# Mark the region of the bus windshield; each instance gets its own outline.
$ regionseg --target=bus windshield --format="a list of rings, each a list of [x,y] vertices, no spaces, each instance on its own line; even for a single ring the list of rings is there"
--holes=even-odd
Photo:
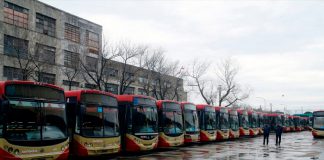
[[[239,124],[237,115],[232,115],[234,116],[230,116],[230,126],[233,131],[237,131],[239,128]]]
[[[66,129],[65,104],[63,103],[50,103],[42,101],[35,101],[9,100],[9,106],[7,112],[5,136],[8,140],[13,141],[35,141],[58,140],[67,138]]]
[[[181,109],[179,104],[173,103],[164,103],[163,120],[164,118],[163,124],[164,122],[164,133],[169,134],[182,134],[183,132],[183,121]]]
[[[249,128],[248,123],[249,125],[248,116],[249,115],[242,115],[241,122],[242,122],[242,126],[244,129],[248,129]]]
[[[250,121],[251,126],[250,124],[251,128],[257,128],[257,115],[256,114],[252,114],[251,119],[251,123]]]
[[[81,132],[84,136],[89,137],[109,137],[118,136],[119,134],[118,112],[118,111],[117,107],[104,106],[88,104],[86,105],[81,105],[81,109],[83,110],[81,114]]]
[[[194,106],[195,109],[195,106],[190,104],[188,104],[184,106],[185,110],[184,109],[184,114],[185,130],[187,132],[195,132],[199,131],[199,127],[197,112],[196,110],[187,109],[186,110],[187,106],[191,105],[189,106]]]
[[[135,134],[146,133],[157,133],[157,111],[156,106],[135,106],[133,109],[132,115],[134,120],[133,123],[133,127]]]
[[[216,128],[216,113],[214,112],[206,111],[205,114],[205,126],[206,130],[215,130]]]
[[[314,123],[313,128],[316,129],[324,130],[324,117],[314,117]]]
[[[229,129],[229,121],[228,123],[229,118],[228,113],[222,113],[221,111],[220,116],[220,129],[222,130]]]

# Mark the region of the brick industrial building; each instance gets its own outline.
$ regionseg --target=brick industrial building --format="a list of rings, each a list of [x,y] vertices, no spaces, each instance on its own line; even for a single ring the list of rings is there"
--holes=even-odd
[[[102,26],[63,11],[56,8],[35,0],[6,0],[0,2],[0,80],[22,79],[35,80],[35,76],[37,81],[55,84],[67,89],[69,84],[66,75],[62,73],[62,68],[68,69],[73,67],[80,58],[84,57],[85,64],[92,66],[97,66],[99,55],[102,49]],[[118,94],[118,83],[116,79],[121,72],[119,71],[122,64],[113,60],[111,65],[106,69],[110,71],[108,74],[112,77],[105,85],[105,90]],[[150,71],[142,69],[140,76],[134,76],[135,80],[127,89],[124,93],[131,94],[144,94],[141,83],[145,83],[147,80],[144,75]],[[79,75],[73,80],[72,89],[85,88],[97,88],[90,80],[85,80],[85,78]],[[176,83],[181,85],[177,89],[179,96],[178,100],[186,101],[187,97],[186,93],[183,88],[183,80],[175,77],[164,75],[169,81],[169,83]],[[33,66],[33,73],[27,71]],[[134,66],[128,66],[131,68],[138,68]]]

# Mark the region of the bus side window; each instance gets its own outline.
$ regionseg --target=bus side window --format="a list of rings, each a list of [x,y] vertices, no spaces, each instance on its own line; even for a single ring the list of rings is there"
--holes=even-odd
[[[132,111],[133,107],[129,104],[126,104],[126,107],[124,107],[126,110],[126,115],[129,115],[126,117],[127,127],[127,133],[132,133],[132,128],[133,130],[132,123]]]

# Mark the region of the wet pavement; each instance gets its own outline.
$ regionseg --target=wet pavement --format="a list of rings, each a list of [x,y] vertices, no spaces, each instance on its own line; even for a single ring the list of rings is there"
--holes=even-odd
[[[280,147],[275,146],[275,135],[270,135],[268,147],[263,145],[263,137],[261,136],[253,138],[248,138],[240,139],[233,141],[218,142],[214,142],[209,144],[198,144],[176,148],[166,151],[155,151],[149,154],[133,156],[128,156],[116,157],[116,159],[128,159],[149,160],[190,159],[206,159],[233,160],[258,160],[267,159],[271,160],[275,159],[286,160],[298,160],[313,159],[324,160],[324,139],[313,139],[311,133],[307,131],[292,133],[286,133],[282,135],[282,142]]]

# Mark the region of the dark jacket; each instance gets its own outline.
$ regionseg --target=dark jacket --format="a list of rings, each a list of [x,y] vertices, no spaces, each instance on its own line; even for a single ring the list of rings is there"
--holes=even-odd
[[[266,125],[265,127],[264,125],[263,132],[264,130],[264,135],[269,135],[270,133],[270,126]]]
[[[276,135],[281,135],[283,131],[283,127],[279,125],[277,126],[275,132],[276,130]]]

